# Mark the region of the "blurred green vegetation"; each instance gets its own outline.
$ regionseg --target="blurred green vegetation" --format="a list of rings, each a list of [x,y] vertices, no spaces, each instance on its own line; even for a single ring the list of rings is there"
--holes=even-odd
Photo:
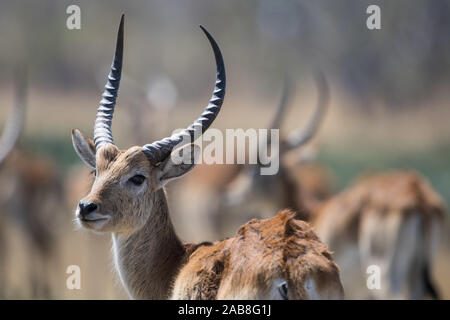
[[[71,166],[81,162],[78,157],[72,145],[70,134],[68,134],[66,139],[57,135],[52,135],[44,136],[36,135],[32,137],[26,137],[22,143],[23,147],[35,154],[50,158],[62,169],[66,169]]]
[[[427,149],[413,150],[405,151],[387,147],[374,149],[369,146],[362,147],[358,146],[351,149],[331,146],[323,149],[319,154],[318,161],[331,169],[336,178],[336,187],[340,190],[351,184],[353,180],[362,174],[372,172],[395,169],[412,169],[417,171],[429,180],[432,185],[444,198],[446,203],[450,203],[450,167],[448,161],[450,158],[450,144],[436,145]]]

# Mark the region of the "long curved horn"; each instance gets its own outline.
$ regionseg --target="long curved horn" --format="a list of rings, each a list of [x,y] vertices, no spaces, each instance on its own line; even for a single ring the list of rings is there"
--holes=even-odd
[[[168,157],[175,146],[181,146],[179,142],[186,141],[184,138],[190,138],[190,142],[202,135],[211,125],[220,111],[225,96],[226,80],[225,69],[222,54],[215,40],[203,26],[200,26],[209,41],[215,56],[216,64],[216,80],[213,93],[208,105],[200,116],[191,126],[179,133],[155,142],[143,146],[142,149],[152,164],[156,164],[162,161]]]
[[[287,77],[286,75],[283,86],[283,90],[281,98],[280,103],[272,121],[268,129],[280,129],[281,123],[286,107],[289,103],[291,99],[292,88],[293,86],[291,78]],[[271,134],[268,134],[268,136],[267,145],[270,146],[271,140]],[[259,158],[259,153],[258,156]]]
[[[109,143],[114,144],[112,135],[111,126],[117,95],[119,88],[121,76],[123,55],[124,22],[124,16],[122,14],[117,37],[115,53],[108,78],[97,113],[94,128],[94,140],[96,151],[105,143]]]
[[[268,129],[280,129],[281,123],[286,107],[289,103],[291,99],[292,85],[292,80],[286,75],[284,80],[283,89],[280,102],[271,122]],[[263,148],[264,153],[271,145],[271,135],[269,130],[267,137],[267,142],[264,146],[260,146],[257,148]],[[260,157],[260,152],[257,152],[257,161],[258,165],[263,166]]]
[[[12,110],[12,112],[7,121],[2,135],[0,139],[0,166],[6,158],[14,147],[20,136],[22,132],[24,124],[26,103],[26,71],[21,69],[17,71],[16,77],[15,100]]]
[[[269,126],[269,129],[273,129],[280,128],[281,123],[284,112],[291,99],[292,85],[292,80],[287,76],[286,75],[283,86],[283,91],[281,97],[281,99],[276,112]]]
[[[329,102],[329,89],[328,84],[325,77],[322,72],[317,72],[315,79],[317,84],[318,90],[318,101],[316,109],[313,115],[306,128],[302,129],[296,130],[289,135],[287,139],[286,144],[283,151],[288,151],[301,146],[308,142],[317,132],[320,125],[328,108]]]

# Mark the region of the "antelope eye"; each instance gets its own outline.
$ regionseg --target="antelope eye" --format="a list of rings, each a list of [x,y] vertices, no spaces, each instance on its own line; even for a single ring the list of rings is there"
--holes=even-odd
[[[94,169],[91,171],[91,175],[92,173],[95,177],[97,174],[97,173],[96,169]]]
[[[131,182],[135,185],[138,186],[142,184],[144,182],[145,178],[143,175],[136,175],[132,177],[128,180]]]

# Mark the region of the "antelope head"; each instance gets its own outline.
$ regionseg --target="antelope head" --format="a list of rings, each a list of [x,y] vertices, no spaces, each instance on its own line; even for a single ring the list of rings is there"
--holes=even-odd
[[[124,16],[122,16],[118,32],[115,53],[106,85],[98,109],[94,127],[94,139],[88,139],[77,129],[72,130],[72,139],[74,147],[78,155],[85,163],[93,168],[95,173],[95,179],[90,193],[79,202],[76,212],[76,218],[83,227],[103,232],[130,233],[142,227],[149,218],[155,194],[159,190],[169,181],[185,174],[194,167],[199,148],[192,142],[208,129],[218,114],[224,99],[226,78],[223,60],[219,47],[213,38],[204,28],[200,26],[210,43],[215,56],[217,72],[215,86],[210,102],[198,119],[191,125],[179,133],[143,146],[134,146],[126,150],[120,150],[113,142],[111,126],[121,76],[123,52],[124,26]],[[180,163],[180,157],[184,160]]]
[[[290,171],[283,162],[283,158],[288,152],[303,146],[311,140],[317,132],[328,107],[329,97],[329,91],[326,79],[322,72],[317,72],[315,79],[318,90],[318,101],[312,117],[304,128],[299,128],[280,140],[278,159],[280,165],[278,173],[274,175],[260,175],[261,167],[270,165],[264,164],[258,159],[257,165],[253,166],[248,165],[227,185],[220,192],[218,207],[213,211],[212,220],[213,227],[223,236],[229,236],[229,232],[249,219],[257,217],[266,218],[273,216],[273,212],[287,207],[294,209],[299,212],[301,218],[306,219],[307,212],[298,197],[298,186]],[[283,116],[290,101],[292,89],[291,81],[286,79],[280,103],[268,128],[280,128]],[[270,138],[266,148],[270,149]],[[224,226],[228,226],[229,230],[223,230]]]
[[[250,179],[253,191],[259,188],[264,188],[268,185],[276,185],[275,181],[268,183],[271,180],[280,180],[279,177],[284,174],[286,170],[281,160],[289,152],[293,150],[297,150],[308,143],[314,137],[318,130],[328,108],[329,100],[329,91],[328,84],[324,75],[319,71],[315,76],[315,80],[318,93],[318,101],[312,117],[304,128],[298,128],[289,133],[286,137],[281,137],[280,142],[278,158],[280,165],[280,171],[278,175],[260,175],[260,167],[265,166],[259,159],[256,167],[251,167],[249,171]],[[271,129],[281,127],[283,115],[291,99],[292,85],[290,80],[286,78],[280,103],[270,124]],[[269,192],[275,195],[277,190],[273,190]],[[268,139],[268,148],[270,148],[271,140]],[[262,191],[267,193],[266,189]]]

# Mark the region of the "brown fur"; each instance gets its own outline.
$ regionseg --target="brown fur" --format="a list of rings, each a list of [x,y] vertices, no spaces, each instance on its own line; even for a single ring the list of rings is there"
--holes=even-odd
[[[436,238],[440,233],[439,227],[444,217],[445,208],[441,199],[424,178],[412,171],[394,171],[385,173],[366,176],[357,181],[355,185],[326,202],[316,214],[312,223],[322,240],[335,250],[337,259],[343,254],[345,248],[353,246],[358,248],[364,274],[366,267],[376,261],[386,264],[382,268],[387,280],[382,291],[372,293],[381,298],[391,298],[406,297],[400,292],[404,287],[408,287],[410,298],[424,298],[424,289],[420,289],[423,284],[423,273],[430,273],[434,253],[436,249]],[[416,261],[406,262],[407,269],[395,269],[395,264],[401,262],[403,245],[415,250]],[[420,224],[416,234],[405,234],[402,230],[415,219]],[[413,238],[417,243],[404,242],[405,235]],[[412,270],[415,264],[419,270]],[[395,282],[396,288],[391,288]]]
[[[293,175],[295,182],[299,187],[297,187],[297,194],[293,196],[301,200],[304,207],[307,212],[316,212],[322,203],[330,198],[333,193],[334,186],[332,174],[323,166],[317,163],[309,162],[308,163],[302,162],[295,165],[289,165],[289,172]]]
[[[285,209],[272,218],[263,220],[254,219],[241,227],[233,238],[218,242],[208,246],[202,246],[190,255],[188,263],[182,268],[175,284],[174,293],[174,298],[195,299],[234,299],[238,298],[255,299],[263,299],[268,296],[275,279],[287,279],[289,290],[290,299],[310,299],[305,289],[305,280],[312,279],[317,282],[319,294],[324,298],[343,298],[343,293],[339,278],[338,267],[333,261],[327,248],[317,237],[307,223],[295,219],[295,214]]]
[[[354,186],[334,197],[325,203],[318,211],[312,222],[315,227],[323,233],[330,234],[327,238],[331,243],[340,242],[338,234],[343,234],[358,235],[357,228],[366,213],[373,210],[382,215],[390,213],[396,213],[406,216],[419,213],[423,214],[427,221],[432,218],[443,219],[445,210],[442,199],[431,187],[427,181],[416,173],[411,171],[394,171],[390,172],[364,177],[357,181]],[[336,235],[331,240],[331,233]],[[327,228],[322,231],[321,228]]]

